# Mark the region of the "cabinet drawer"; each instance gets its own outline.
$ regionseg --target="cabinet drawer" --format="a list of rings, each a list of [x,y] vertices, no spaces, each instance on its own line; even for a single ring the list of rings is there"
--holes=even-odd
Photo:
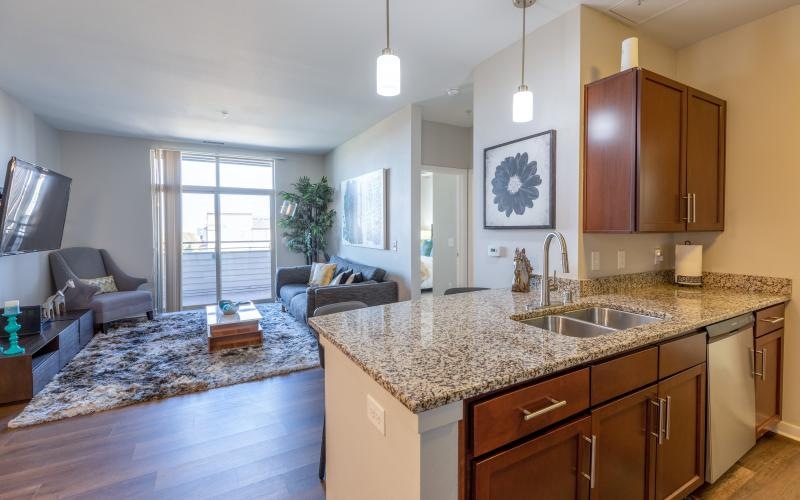
[[[706,361],[706,332],[701,332],[676,340],[668,342],[659,346],[659,379],[665,378]]]
[[[588,367],[580,370],[527,386],[474,405],[472,410],[473,428],[473,454],[478,456],[543,428],[584,410],[589,407],[590,371]]]
[[[81,349],[79,335],[78,322],[75,321],[67,328],[60,333],[58,337],[59,349],[58,347],[59,361],[59,369],[63,368]]]
[[[641,351],[626,355],[601,363],[591,366],[591,402],[592,406],[605,402],[615,397],[655,382],[658,378],[658,347],[652,347]]]
[[[92,338],[94,333],[93,316],[93,311],[88,311],[81,316],[79,321],[80,337],[80,343],[81,347],[85,347]]]
[[[785,304],[782,303],[756,312],[755,336],[759,337],[768,333],[784,328],[785,318]]]
[[[47,384],[59,371],[59,355],[58,351],[53,351],[34,358],[32,367],[33,395],[41,391]]]

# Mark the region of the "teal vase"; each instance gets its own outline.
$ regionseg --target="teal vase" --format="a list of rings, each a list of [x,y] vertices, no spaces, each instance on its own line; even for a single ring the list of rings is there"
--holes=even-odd
[[[17,332],[22,328],[17,322],[17,314],[3,314],[7,319],[5,330],[9,335],[9,348],[3,351],[2,354],[8,356],[13,355],[24,354],[26,350],[18,345],[18,336]]]

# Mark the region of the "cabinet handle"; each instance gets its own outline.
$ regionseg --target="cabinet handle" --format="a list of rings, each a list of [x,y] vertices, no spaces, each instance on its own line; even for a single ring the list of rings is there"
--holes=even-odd
[[[767,317],[759,320],[759,321],[768,323],[773,324],[775,324],[783,322],[785,318],[783,317]]]
[[[759,354],[761,358],[762,362],[762,372],[755,371],[755,365],[752,374],[755,377],[760,377],[764,382],[765,378],[765,364],[766,360],[765,355],[766,349],[759,350],[755,350],[750,347],[751,358],[752,356],[754,360],[754,354]]]
[[[692,203],[692,223],[696,223],[697,222],[696,213],[697,213],[696,208],[696,193],[692,193],[691,195]]]
[[[664,406],[665,401],[662,397],[657,400],[650,400],[651,404],[658,408],[658,429],[656,433],[651,431],[651,435],[652,435],[658,438],[658,443],[659,445],[663,444],[664,426],[663,420]]]
[[[686,217],[682,217],[680,221],[686,221],[684,222],[690,223],[692,222],[691,211],[691,206],[692,208],[691,201],[691,194],[687,192],[687,195],[683,196],[681,196],[681,198],[686,200]]]
[[[584,436],[581,437],[590,444],[590,470],[589,474],[585,473],[581,473],[585,479],[589,480],[590,485],[590,489],[594,489],[595,487],[596,454],[596,435],[592,435],[591,438]]]
[[[537,417],[555,410],[559,408],[564,407],[568,402],[565,400],[558,401],[550,397],[545,398],[552,403],[549,406],[532,412],[523,408],[521,410],[524,416],[524,421],[529,421]]]
[[[671,415],[671,396],[667,396],[666,401],[666,413],[665,418],[666,422],[665,427],[665,439],[668,440],[670,439],[670,431],[671,425],[670,427]]]
[[[767,352],[767,348],[765,346],[762,350],[762,360],[761,377],[762,381],[766,381]]]

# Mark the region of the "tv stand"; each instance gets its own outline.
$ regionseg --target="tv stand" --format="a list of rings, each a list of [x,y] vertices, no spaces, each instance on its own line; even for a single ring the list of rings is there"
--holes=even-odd
[[[19,345],[25,349],[25,353],[17,356],[0,356],[0,404],[29,400],[43,388],[91,339],[94,334],[92,310],[81,310],[66,313],[58,316],[52,321],[46,323],[38,334],[27,334],[19,337]],[[8,335],[3,333],[0,338],[3,345],[8,345]],[[0,327],[0,333],[5,325],[4,322]]]

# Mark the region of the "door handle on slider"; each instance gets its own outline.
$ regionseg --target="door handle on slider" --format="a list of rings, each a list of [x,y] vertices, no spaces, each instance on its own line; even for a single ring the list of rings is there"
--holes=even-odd
[[[521,410],[524,416],[524,421],[529,421],[537,417],[555,410],[562,407],[566,406],[567,402],[566,400],[558,401],[550,397],[546,397],[552,404],[544,408],[532,412],[523,408]]]
[[[590,482],[590,489],[594,489],[595,485],[596,456],[596,436],[592,434],[591,438],[585,436],[581,436],[584,440],[590,443],[590,470],[589,474],[581,472],[582,476]]]

